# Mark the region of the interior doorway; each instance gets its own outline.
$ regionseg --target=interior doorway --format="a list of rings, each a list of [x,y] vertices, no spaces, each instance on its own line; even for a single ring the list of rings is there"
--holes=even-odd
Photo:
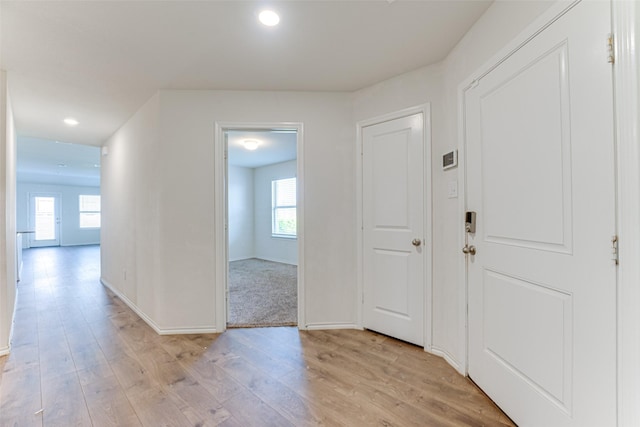
[[[226,327],[241,327],[292,326],[298,325],[299,251],[299,199],[300,190],[298,172],[298,130],[294,128],[229,128],[224,130],[224,140],[226,151],[226,249]]]

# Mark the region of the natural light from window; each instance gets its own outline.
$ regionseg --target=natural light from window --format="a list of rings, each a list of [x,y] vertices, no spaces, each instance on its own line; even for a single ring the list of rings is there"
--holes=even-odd
[[[296,177],[292,178],[282,179],[272,181],[272,235],[276,237],[295,238],[297,234],[296,209]]]
[[[55,201],[55,197],[35,197],[35,241],[46,240],[56,240],[56,232]]]
[[[79,195],[79,220],[80,228],[100,228],[101,224],[101,195]]]

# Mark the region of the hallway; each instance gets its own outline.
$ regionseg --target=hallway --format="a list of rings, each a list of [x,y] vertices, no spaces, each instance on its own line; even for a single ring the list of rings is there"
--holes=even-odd
[[[221,335],[159,336],[121,301],[99,283],[99,246],[25,249],[23,277],[19,288],[12,353],[0,359],[0,426],[161,426],[246,426],[335,425],[508,426],[512,424],[471,382],[457,374],[444,360],[425,353],[419,348],[370,332],[347,330],[301,332],[294,328],[233,329]]]

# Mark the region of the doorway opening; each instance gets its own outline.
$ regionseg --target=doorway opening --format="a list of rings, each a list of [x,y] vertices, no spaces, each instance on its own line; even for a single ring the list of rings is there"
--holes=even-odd
[[[223,137],[226,153],[226,204],[225,208],[226,224],[226,261],[224,267],[226,271],[226,327],[238,327],[297,326],[298,322],[300,243],[300,197],[301,192],[298,157],[299,133],[297,128],[282,127],[260,128],[240,128],[230,127],[223,130]]]
[[[29,198],[30,204],[30,210],[31,230],[32,228],[30,247],[60,246],[60,235],[59,231],[60,225],[60,195],[56,193],[31,193]]]
[[[101,159],[99,147],[32,137],[18,136],[16,148],[16,243],[17,280],[21,280],[23,249],[55,247],[99,246],[101,229],[101,210],[100,181]],[[46,250],[42,249],[42,253],[63,254],[67,251]]]
[[[23,234],[23,247],[27,249],[33,247],[95,245],[100,244],[100,218],[101,214],[100,185],[101,156],[99,147],[56,141],[47,139],[18,136],[17,141],[16,170],[16,232]]]

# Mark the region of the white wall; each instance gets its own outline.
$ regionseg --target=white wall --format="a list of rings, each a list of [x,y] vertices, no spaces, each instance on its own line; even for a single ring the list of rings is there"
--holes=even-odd
[[[285,162],[266,166],[255,169],[254,176],[255,215],[254,219],[255,227],[255,257],[262,259],[294,265],[298,265],[298,239],[272,237],[272,180],[297,177],[297,160]]]
[[[101,272],[103,282],[117,293],[151,324],[155,326],[159,310],[171,310],[170,303],[165,307],[159,305],[157,289],[163,285],[163,274],[165,269],[177,268],[179,272],[182,266],[172,260],[163,258],[164,244],[162,239],[164,234],[160,220],[160,200],[165,190],[160,188],[159,177],[163,172],[160,164],[159,141],[159,97],[157,93],[119,130],[107,141],[108,155],[102,158],[101,169],[102,216],[101,239]],[[186,216],[169,225],[179,231],[192,220]],[[181,290],[183,283],[181,279],[170,284]],[[197,189],[199,181],[194,181],[188,188]],[[207,213],[212,216],[212,209]],[[188,203],[189,210],[192,204]]]
[[[8,353],[10,345],[13,315],[15,307],[16,287],[16,230],[15,217],[16,207],[15,203],[16,189],[16,138],[10,98],[8,91],[7,76],[5,71],[0,70],[0,242],[4,242],[0,247],[0,355]]]
[[[297,173],[297,160],[256,168],[247,168],[230,165],[228,169],[229,242],[229,261],[233,261],[251,258],[257,258],[294,265],[298,263],[297,239],[279,238],[272,236],[271,224],[272,218],[272,193],[271,180],[295,177]]]
[[[254,242],[254,171],[255,169],[229,165],[228,170],[228,217],[229,261],[233,261],[251,258],[255,257]]]
[[[215,299],[214,196],[214,125],[216,121],[227,123],[302,122],[304,126],[305,172],[305,273],[306,299],[303,303],[309,326],[353,325],[357,318],[355,204],[355,122],[429,101],[432,107],[433,201],[433,348],[461,370],[465,362],[464,283],[460,275],[461,214],[458,200],[446,198],[447,182],[460,179],[458,168],[444,173],[440,168],[440,155],[458,146],[457,92],[459,83],[508,42],[552,3],[545,2],[495,2],[442,63],[396,77],[353,94],[232,91],[161,91],[106,143],[112,152],[103,166],[103,201],[111,205],[110,212],[103,213],[103,273],[106,280],[132,300],[162,330],[215,330]]]
[[[350,95],[341,93],[264,92],[240,91],[160,91],[106,143],[110,151],[102,166],[103,227],[102,242],[104,280],[124,295],[159,331],[214,331],[216,315],[214,224],[214,122],[240,123],[300,122],[304,124],[304,146],[305,192],[305,278],[306,298],[303,302],[307,326],[354,325],[356,321],[355,223],[354,128]],[[123,270],[128,270],[128,279],[124,279]],[[342,215],[332,215],[337,209]]]
[[[66,246],[96,244],[100,244],[100,229],[81,229],[79,225],[79,195],[100,195],[100,187],[86,187],[38,184],[19,182],[17,186],[17,230],[24,231],[34,229],[29,223],[30,211],[30,193],[58,193],[60,197],[60,246]],[[23,238],[23,247],[28,247],[33,234],[25,234]]]
[[[520,1],[515,2],[495,2],[463,38],[443,62],[412,72],[404,74],[354,93],[354,117],[358,121],[428,102],[432,105],[432,143],[433,245],[432,251],[433,263],[432,350],[443,355],[458,369],[463,372],[466,358],[466,347],[464,282],[460,274],[461,247],[460,242],[463,221],[458,199],[448,199],[447,186],[450,181],[460,181],[460,168],[441,171],[441,155],[458,148],[458,87],[461,82],[504,46],[553,3]]]

